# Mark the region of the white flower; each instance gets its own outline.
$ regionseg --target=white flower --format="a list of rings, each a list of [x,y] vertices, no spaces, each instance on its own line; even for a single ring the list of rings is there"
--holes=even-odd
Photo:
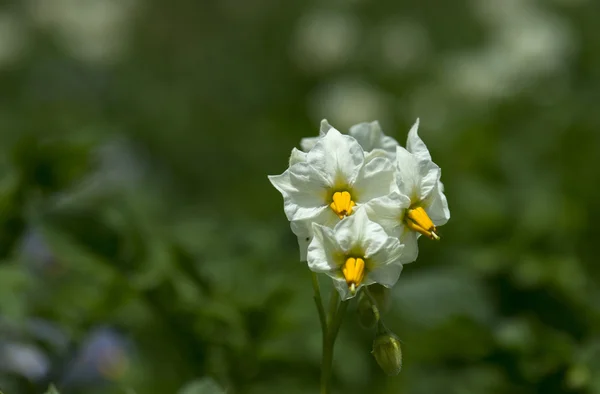
[[[353,297],[360,288],[375,283],[390,287],[396,283],[402,270],[400,259],[404,247],[397,238],[388,235],[382,227],[368,218],[364,209],[360,208],[350,217],[339,222],[333,229],[317,224],[313,224],[314,237],[308,248],[308,266],[312,271],[325,273],[333,279],[334,284],[343,300]]]
[[[441,169],[433,162],[425,144],[418,136],[419,119],[415,123],[409,132],[406,149],[398,146],[396,154],[396,163],[397,167],[396,180],[398,191],[386,196],[372,200],[365,207],[370,219],[382,225],[390,235],[397,237],[406,246],[402,259],[403,264],[416,260],[418,253],[417,239],[422,234],[432,239],[438,240],[437,226],[445,224],[450,219],[450,214],[441,179]]]
[[[355,138],[365,152],[382,151],[386,153],[390,159],[394,158],[396,152],[396,148],[400,144],[394,139],[384,134],[377,120],[369,123],[361,123],[350,127],[349,131],[349,135]],[[301,147],[303,151],[307,152],[311,150],[320,138],[322,138],[331,127],[325,118],[321,123],[320,134],[318,137],[303,138],[301,141]]]
[[[290,158],[290,167],[281,175],[269,176],[269,180],[284,196],[284,210],[294,232],[298,237],[302,262],[306,260],[306,251],[312,235],[312,221],[332,228],[345,217],[350,215],[361,205],[375,198],[387,195],[394,189],[394,166],[386,157],[374,155],[365,157],[364,151],[353,137],[342,134],[332,126],[323,137],[318,141],[310,152],[306,153],[294,149]]]

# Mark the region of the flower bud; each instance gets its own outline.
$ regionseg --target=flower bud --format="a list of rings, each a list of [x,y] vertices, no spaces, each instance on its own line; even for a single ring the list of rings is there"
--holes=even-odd
[[[374,340],[372,353],[382,370],[389,376],[395,376],[400,372],[402,365],[402,354],[399,339],[392,333],[385,333],[377,336],[375,340]]]

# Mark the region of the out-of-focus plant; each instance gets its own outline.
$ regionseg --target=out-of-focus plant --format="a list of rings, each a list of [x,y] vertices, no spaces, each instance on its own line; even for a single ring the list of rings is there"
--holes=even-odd
[[[390,137],[399,140],[415,116],[424,116],[421,132],[443,173],[454,219],[439,230],[445,246],[420,241],[419,261],[404,271],[398,284],[384,293],[375,284],[368,287],[386,323],[402,341],[402,375],[386,380],[368,346],[376,329],[375,316],[365,291],[357,292],[357,321],[346,318],[337,336],[331,381],[344,393],[471,394],[594,394],[599,392],[600,266],[597,262],[597,224],[600,220],[599,124],[600,58],[596,1],[561,0],[547,2],[476,0],[432,7],[428,2],[360,1],[319,3],[302,1],[218,2],[139,0],[32,0],[1,2],[0,17],[0,346],[0,389],[6,394],[40,394],[53,382],[62,394],[174,393],[196,380],[211,377],[230,394],[303,394],[317,391],[322,342],[309,287],[305,285],[306,266],[297,263],[296,239],[280,216],[279,195],[268,192],[264,176],[285,161],[286,152],[325,116],[342,130],[363,119],[380,119]],[[76,387],[61,384],[95,333],[106,328],[126,341],[123,373],[98,377]],[[378,138],[361,141],[357,130],[347,130],[367,150]],[[322,297],[329,297],[330,282],[321,277]],[[396,148],[392,143],[385,148],[387,158]]]

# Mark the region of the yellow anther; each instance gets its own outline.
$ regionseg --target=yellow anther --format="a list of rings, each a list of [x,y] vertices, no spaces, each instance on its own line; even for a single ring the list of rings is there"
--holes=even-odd
[[[357,288],[361,283],[364,278],[365,270],[365,263],[362,258],[358,258],[350,257],[346,261],[342,269],[343,274],[345,278],[351,292],[353,294],[355,293]]]
[[[408,209],[405,221],[407,225],[411,230],[416,231],[434,240],[439,240],[440,238],[437,233],[437,229],[427,214],[425,210],[421,207],[414,208]]]
[[[340,219],[351,214],[355,203],[352,199],[350,193],[346,191],[340,192],[335,192],[332,197],[332,202],[330,205],[330,207]]]

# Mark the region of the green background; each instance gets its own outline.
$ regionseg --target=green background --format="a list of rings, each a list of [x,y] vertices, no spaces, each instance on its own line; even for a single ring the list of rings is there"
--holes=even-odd
[[[355,307],[351,304],[336,347],[333,384],[335,393],[473,394],[502,393],[600,393],[600,266],[597,259],[600,188],[600,57],[599,4],[596,0],[346,1],[263,0],[177,1],[138,0],[28,0],[0,4],[0,388],[6,394],[42,393],[53,381],[62,393],[175,393],[194,380],[211,378],[185,390],[209,394],[214,381],[229,393],[312,393],[318,390],[320,363],[320,330],[307,267],[298,261],[297,243],[284,216],[282,198],[266,179],[285,170],[290,151],[302,137],[317,135],[322,117],[344,132],[354,123],[378,119],[386,133],[404,143],[409,126],[420,116],[420,133],[442,171],[452,218],[442,229],[440,243],[421,238],[419,261],[406,267],[391,296],[385,322],[401,338],[405,366],[397,377],[385,377],[370,354],[374,334],[359,327]],[[46,368],[32,379],[7,349],[30,349]],[[108,339],[113,356],[80,355],[97,329]]]

